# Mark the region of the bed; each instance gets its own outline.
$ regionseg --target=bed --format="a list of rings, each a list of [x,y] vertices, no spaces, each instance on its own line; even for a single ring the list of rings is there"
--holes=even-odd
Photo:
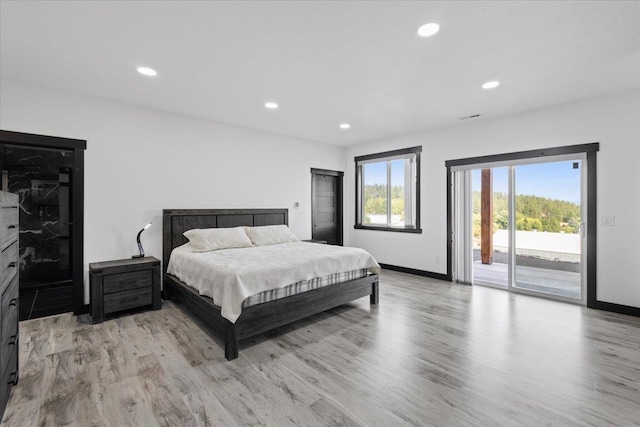
[[[204,321],[212,330],[224,339],[226,360],[233,360],[239,356],[239,341],[318,313],[334,308],[359,298],[369,296],[371,305],[379,304],[379,275],[366,272],[361,277],[350,278],[318,287],[299,293],[247,306],[243,306],[241,312],[234,322],[224,316],[221,307],[215,304],[212,298],[204,295],[167,271],[172,250],[183,246],[189,240],[182,234],[190,229],[227,228],[243,226],[252,227],[274,225],[288,225],[288,209],[202,209],[175,210],[165,209],[163,213],[163,238],[164,298],[175,302]],[[282,287],[292,284],[283,282]]]

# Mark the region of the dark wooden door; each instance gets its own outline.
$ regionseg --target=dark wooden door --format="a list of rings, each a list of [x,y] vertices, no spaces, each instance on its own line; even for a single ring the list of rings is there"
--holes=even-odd
[[[316,169],[312,169],[312,239],[317,240],[325,241],[329,244],[338,245],[343,245],[343,208],[342,204],[343,194],[343,172]]]

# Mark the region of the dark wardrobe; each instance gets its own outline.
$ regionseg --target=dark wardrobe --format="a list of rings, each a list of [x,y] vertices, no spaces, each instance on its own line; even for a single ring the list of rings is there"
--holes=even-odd
[[[77,312],[83,308],[82,259],[82,235],[74,236],[78,229],[82,230],[74,219],[79,216],[82,224],[81,211],[75,205],[82,202],[82,194],[74,194],[84,187],[75,181],[83,178],[82,159],[77,159],[78,154],[83,155],[84,147],[77,149],[71,145],[69,149],[54,147],[58,145],[66,146],[66,139],[0,131],[0,169],[2,173],[1,189],[19,195],[19,319],[25,320],[68,312]]]

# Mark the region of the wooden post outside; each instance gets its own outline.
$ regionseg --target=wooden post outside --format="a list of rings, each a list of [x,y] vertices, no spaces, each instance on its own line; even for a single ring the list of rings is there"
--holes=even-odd
[[[492,169],[482,169],[481,176],[481,258],[482,264],[492,264],[493,244],[493,201],[492,178]]]

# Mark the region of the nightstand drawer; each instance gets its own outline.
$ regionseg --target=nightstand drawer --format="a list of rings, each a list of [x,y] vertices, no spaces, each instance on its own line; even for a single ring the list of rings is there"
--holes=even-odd
[[[146,306],[152,304],[152,289],[150,285],[148,287],[104,295],[104,305],[103,312],[107,314],[128,309]]]
[[[104,276],[103,281],[103,293],[108,294],[118,292],[127,291],[140,288],[149,288],[149,292],[151,290],[152,282],[152,270],[150,269],[145,270],[122,273],[107,275]]]
[[[18,270],[18,243],[19,242],[15,241],[3,251],[0,255],[0,270],[3,273],[2,278],[0,285],[0,292],[13,277],[15,277]]]
[[[13,207],[4,207],[0,209],[0,213],[1,217],[0,222],[1,226],[0,231],[0,243],[2,247],[8,242],[17,239],[19,226],[18,221],[18,212],[17,208]]]

